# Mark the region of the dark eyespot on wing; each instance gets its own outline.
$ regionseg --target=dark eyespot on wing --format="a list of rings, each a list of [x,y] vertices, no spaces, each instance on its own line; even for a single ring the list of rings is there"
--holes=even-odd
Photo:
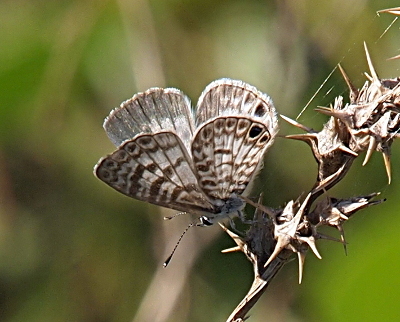
[[[254,125],[256,126],[252,126],[249,132],[249,136],[252,138],[255,138],[262,133],[263,129],[261,127]]]
[[[255,108],[254,115],[258,117],[263,117],[267,112],[267,110],[262,103],[258,103],[260,104]]]

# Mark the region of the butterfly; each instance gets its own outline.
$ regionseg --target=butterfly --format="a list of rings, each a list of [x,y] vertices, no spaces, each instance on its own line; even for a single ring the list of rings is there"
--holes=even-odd
[[[174,88],[151,88],[145,92],[136,94],[113,110],[105,120],[103,126],[109,138],[117,148],[114,152],[100,159],[94,169],[95,176],[116,190],[130,197],[157,205],[198,215],[202,226],[210,225],[226,217],[243,216],[244,200],[240,197],[248,194],[253,179],[261,165],[265,151],[271,146],[278,131],[277,113],[270,97],[245,82],[225,78],[214,81],[205,88],[198,101],[196,111],[192,110],[190,100],[182,91]]]

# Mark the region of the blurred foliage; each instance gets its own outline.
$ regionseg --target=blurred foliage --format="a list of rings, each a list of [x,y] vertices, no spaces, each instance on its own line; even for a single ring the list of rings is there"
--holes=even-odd
[[[240,254],[221,255],[218,251],[233,245],[217,226],[189,231],[168,269],[159,269],[189,219],[185,216],[164,223],[158,208],[125,197],[110,189],[91,174],[93,166],[101,156],[114,150],[101,127],[104,118],[112,108],[135,93],[157,85],[179,87],[195,101],[209,81],[222,77],[241,79],[254,85],[272,97],[279,112],[293,118],[300,112],[339,61],[357,86],[362,86],[367,67],[362,44],[366,40],[378,73],[382,78],[399,77],[399,60],[387,61],[400,50],[399,21],[384,33],[395,17],[387,14],[376,15],[377,10],[396,6],[395,1],[383,0],[332,1],[190,0],[49,1],[5,0],[0,2],[0,231],[0,321],[224,321],[245,293],[252,280],[251,267]],[[342,198],[381,190],[387,202],[359,213],[345,226],[349,253],[346,257],[341,246],[330,242],[319,243],[323,261],[308,257],[302,286],[297,285],[297,265],[290,262],[253,310],[252,321],[320,321],[399,321],[400,315],[396,300],[400,297],[400,257],[396,247],[400,222],[398,197],[400,152],[396,142],[393,148],[393,183],[388,187],[383,163],[378,153],[365,168],[357,162],[335,193]],[[276,207],[308,190],[314,182],[317,167],[306,144],[279,139],[266,157],[265,169],[256,187],[265,191],[265,204]],[[304,124],[319,129],[327,118],[312,111],[318,105],[328,106],[336,95],[348,95],[347,87],[336,70],[299,120]],[[299,133],[282,121],[280,134]]]

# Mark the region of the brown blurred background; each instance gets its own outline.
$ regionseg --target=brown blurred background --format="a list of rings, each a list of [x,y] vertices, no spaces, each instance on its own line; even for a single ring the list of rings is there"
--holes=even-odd
[[[162,264],[191,218],[182,216],[166,222],[163,215],[176,213],[120,195],[93,176],[92,169],[99,158],[114,149],[102,129],[103,120],[110,110],[135,93],[156,86],[177,87],[189,95],[194,103],[208,82],[221,77],[240,79],[254,85],[271,96],[279,113],[295,118],[339,61],[356,85],[363,86],[367,69],[363,45],[366,40],[378,74],[383,78],[400,77],[400,60],[386,60],[400,51],[400,21],[384,32],[396,17],[388,14],[376,15],[377,10],[398,6],[398,2],[386,0],[276,1],[246,0],[184,0],[54,1],[2,0],[0,7],[0,321],[224,321],[246,292],[252,281],[252,267],[241,254],[221,254],[220,250],[234,245],[218,226],[192,229],[185,237],[169,267],[163,270]],[[398,249],[400,222],[400,144],[393,144],[393,180],[389,187],[381,156],[376,153],[365,168],[358,159],[349,174],[331,193],[340,198],[380,191],[387,202],[359,213],[345,226],[348,248],[348,257],[340,244],[322,240],[318,246],[323,259],[318,261],[311,253],[307,258],[302,285],[298,285],[297,263],[293,261],[277,276],[267,292],[252,311],[251,321],[399,321],[400,255]],[[278,138],[266,157],[264,170],[254,192],[265,191],[264,203],[275,208],[309,190],[316,176],[316,166],[307,144]],[[317,105],[328,106],[336,95],[348,96],[348,89],[336,70],[298,121],[319,130],[327,118],[312,111]],[[302,132],[281,122],[280,135]],[[337,236],[337,231],[326,232]]]

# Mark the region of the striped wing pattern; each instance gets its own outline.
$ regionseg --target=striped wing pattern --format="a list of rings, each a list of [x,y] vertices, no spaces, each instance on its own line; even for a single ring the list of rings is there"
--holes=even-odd
[[[136,94],[133,98],[123,103],[106,118],[104,127],[111,141],[117,146],[117,150],[99,160],[94,170],[96,176],[114,189],[130,197],[173,209],[204,215],[213,215],[209,218],[218,219],[236,213],[243,208],[244,203],[238,196],[243,194],[259,168],[265,151],[271,144],[277,132],[277,116],[270,98],[244,82],[227,79],[221,79],[210,84],[201,95],[197,107],[195,117],[190,107],[190,101],[180,90],[153,88],[143,93]]]
[[[154,134],[143,134],[132,140],[126,142],[113,153],[100,160],[96,168],[96,176],[118,191],[128,196],[162,206],[182,211],[190,210],[197,212],[205,211],[212,212],[213,208],[207,197],[200,189],[192,168],[192,162],[181,141],[177,135],[171,132],[162,132]]]
[[[192,145],[192,154],[197,177],[200,187],[207,195],[217,199],[225,200],[230,198],[232,194],[241,195],[244,191],[251,180],[259,163],[263,156],[264,147],[270,141],[270,135],[265,125],[248,118],[240,117],[219,117],[207,123],[200,128],[194,137]]]

